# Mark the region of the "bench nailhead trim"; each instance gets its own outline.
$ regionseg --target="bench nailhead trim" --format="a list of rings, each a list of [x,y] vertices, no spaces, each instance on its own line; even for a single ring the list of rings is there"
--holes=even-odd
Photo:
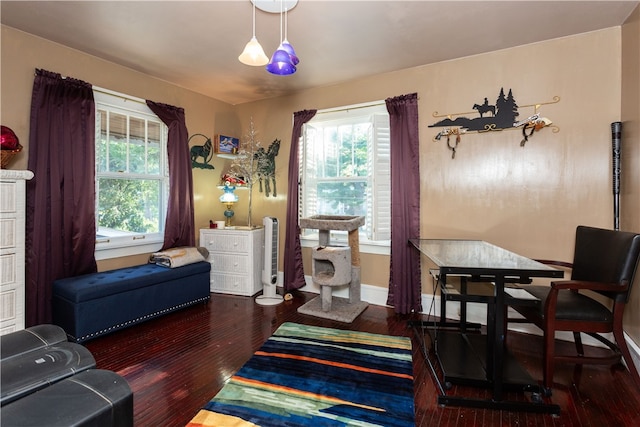
[[[135,319],[124,322],[99,331],[94,333],[88,334],[78,338],[73,337],[75,341],[83,341],[87,339],[100,336],[105,334],[115,329],[119,329],[125,326],[131,325],[142,321],[151,318],[185,307],[201,302],[208,301],[211,297],[203,297],[195,300],[179,304],[169,308],[164,309],[139,317]]]

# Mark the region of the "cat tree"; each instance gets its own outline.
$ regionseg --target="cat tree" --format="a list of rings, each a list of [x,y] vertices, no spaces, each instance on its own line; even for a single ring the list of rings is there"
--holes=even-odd
[[[315,298],[298,308],[299,313],[350,323],[368,307],[368,303],[361,301],[361,274],[358,230],[365,222],[364,216],[348,216],[318,215],[300,219],[300,228],[319,229],[319,245],[312,249],[312,280],[314,284],[320,287],[320,296]],[[330,240],[331,230],[348,232],[348,246],[332,245]],[[333,289],[348,287],[349,297],[345,298],[333,296]]]

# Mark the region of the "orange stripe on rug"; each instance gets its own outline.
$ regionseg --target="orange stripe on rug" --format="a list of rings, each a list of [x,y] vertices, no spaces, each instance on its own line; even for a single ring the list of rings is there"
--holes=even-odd
[[[355,370],[358,371],[383,375],[413,380],[413,376],[411,375],[404,374],[386,371],[376,369],[372,369],[350,364],[335,362],[304,356],[300,356],[281,353],[269,353],[261,351],[256,351],[254,355],[258,355],[268,357],[276,357],[285,359],[289,359],[305,361],[331,366]]]
[[[198,413],[185,427],[259,427],[255,424],[237,417],[223,414],[214,413],[208,410],[202,409]]]
[[[301,396],[316,400],[319,400],[334,404],[340,404],[352,406],[380,412],[384,412],[384,409],[374,407],[351,402],[325,395],[301,391],[301,390],[283,386],[280,386],[260,381],[237,376],[233,376],[231,379],[232,382],[258,387],[268,390],[278,391],[294,395]]]

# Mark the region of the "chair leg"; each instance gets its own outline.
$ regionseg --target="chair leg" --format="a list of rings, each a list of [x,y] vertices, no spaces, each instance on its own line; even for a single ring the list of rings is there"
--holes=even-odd
[[[582,377],[583,369],[584,365],[582,364],[576,364],[574,365],[573,378],[573,384],[574,382],[576,388],[580,390],[580,385]]]
[[[580,356],[584,356],[584,350],[581,338],[580,332],[573,332],[574,340],[575,345],[577,353]]]
[[[553,330],[550,331],[546,330],[544,332],[544,337],[543,352],[544,356],[543,373],[543,385],[545,388],[545,394],[549,394],[553,383],[555,347],[555,334]]]
[[[640,377],[636,368],[628,347],[622,330],[616,327],[613,332],[616,342],[618,346],[629,371],[634,381],[639,388],[640,386]]]

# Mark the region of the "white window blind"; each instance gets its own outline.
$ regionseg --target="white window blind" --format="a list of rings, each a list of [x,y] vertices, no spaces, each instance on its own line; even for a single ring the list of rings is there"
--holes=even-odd
[[[346,107],[330,111],[321,111],[304,126],[301,141],[300,174],[301,178],[300,193],[300,208],[301,218],[316,215],[365,215],[365,225],[360,229],[360,241],[387,242],[390,238],[390,197],[389,118],[384,103]],[[305,230],[303,235],[314,234],[316,230]],[[334,236],[340,238],[342,233],[336,232]]]

